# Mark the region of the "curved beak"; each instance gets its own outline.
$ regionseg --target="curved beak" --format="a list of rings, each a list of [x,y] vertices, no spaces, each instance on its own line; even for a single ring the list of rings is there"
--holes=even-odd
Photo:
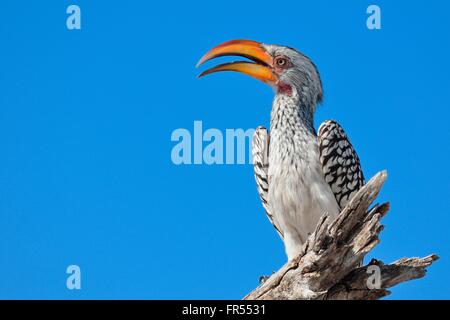
[[[197,64],[197,67],[210,60],[218,57],[227,56],[237,56],[244,57],[254,62],[242,61],[220,64],[201,73],[198,77],[201,77],[213,73],[223,71],[233,71],[243,73],[266,83],[270,85],[274,85],[278,79],[276,74],[272,71],[273,63],[273,59],[271,55],[267,53],[261,44],[255,41],[247,40],[233,40],[222,43],[209,51],[201,58]]]

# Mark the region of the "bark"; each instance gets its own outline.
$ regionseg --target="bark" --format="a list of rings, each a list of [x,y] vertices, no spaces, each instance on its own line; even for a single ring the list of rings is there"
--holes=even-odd
[[[369,209],[370,205],[374,201],[387,177],[387,172],[380,172],[371,179],[353,198],[341,212],[337,218],[333,220],[327,215],[321,218],[316,229],[309,237],[298,256],[285,264],[282,268],[244,298],[249,300],[272,299],[306,299],[310,300],[345,299],[378,299],[391,293],[387,289],[400,283],[423,277],[427,268],[439,257],[433,254],[423,258],[404,258],[387,265],[377,260],[373,260],[367,265],[360,268],[360,263],[366,254],[374,248],[379,242],[379,235],[383,228],[380,221],[389,210],[389,204],[385,203],[380,205],[376,204]]]

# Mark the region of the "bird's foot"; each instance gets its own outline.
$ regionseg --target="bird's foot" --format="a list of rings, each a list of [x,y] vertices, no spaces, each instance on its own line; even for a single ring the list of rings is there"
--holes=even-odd
[[[260,284],[264,284],[275,272],[271,272],[273,273],[270,275],[260,276],[259,280]]]

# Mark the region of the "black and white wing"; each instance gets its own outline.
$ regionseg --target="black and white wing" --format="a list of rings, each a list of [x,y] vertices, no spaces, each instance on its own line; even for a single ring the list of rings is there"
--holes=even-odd
[[[268,160],[269,145],[270,137],[268,132],[266,128],[262,126],[257,127],[253,136],[252,143],[252,154],[254,167],[254,171],[257,188],[258,192],[267,216],[270,221],[274,227],[277,231],[281,238],[283,238],[283,235],[272,214],[270,208],[268,201],[268,192],[269,188],[268,169],[269,165]]]
[[[330,186],[340,207],[343,208],[356,193],[365,183],[363,173],[360,164],[360,160],[348,138],[341,126],[336,122],[332,120],[327,120],[320,127],[318,133],[319,152],[325,179]]]

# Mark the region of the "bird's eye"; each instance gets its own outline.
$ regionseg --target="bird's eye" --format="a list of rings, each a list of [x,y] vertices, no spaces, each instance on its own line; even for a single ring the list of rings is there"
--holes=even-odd
[[[279,67],[286,67],[288,64],[288,62],[286,58],[282,57],[276,59],[276,65]]]

